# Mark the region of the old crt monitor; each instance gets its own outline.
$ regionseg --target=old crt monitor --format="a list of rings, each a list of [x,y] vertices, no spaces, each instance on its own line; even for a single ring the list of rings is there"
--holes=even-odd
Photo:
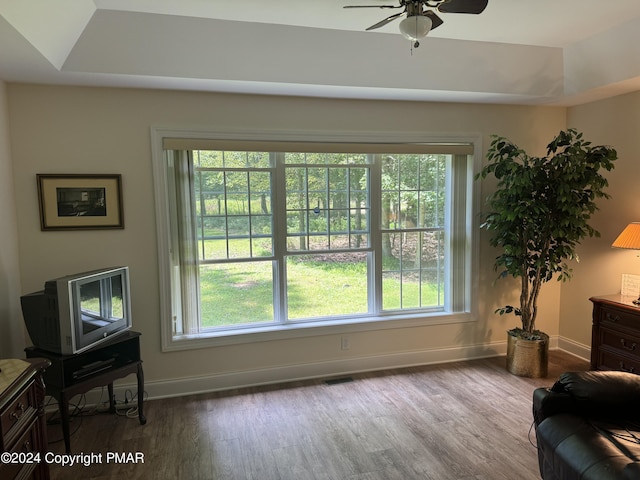
[[[75,354],[86,350],[116,335],[127,331],[132,327],[129,269],[125,266],[106,268],[89,272],[80,273],[46,281],[43,290],[22,296],[21,303],[25,324],[30,337],[35,346],[44,350],[61,354]]]

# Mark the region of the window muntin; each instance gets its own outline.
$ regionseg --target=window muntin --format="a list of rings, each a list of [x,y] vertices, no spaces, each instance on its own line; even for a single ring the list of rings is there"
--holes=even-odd
[[[322,319],[365,315],[371,313],[370,300],[373,290],[368,274],[374,267],[370,246],[371,226],[370,217],[371,156],[339,153],[305,154],[285,154],[283,156],[285,183],[286,240],[284,271],[286,280],[284,289],[285,305],[283,316],[284,322],[309,321]]]
[[[312,167],[287,165],[285,169],[286,185],[287,251],[357,249],[368,247],[370,215],[369,193],[370,175],[369,168],[344,166],[335,167]]]
[[[199,260],[203,263],[223,259],[245,259],[260,256],[271,256],[273,252],[273,219],[271,202],[272,180],[272,172],[266,160],[268,155],[251,152],[230,152],[192,151],[194,176],[195,214],[197,218]],[[263,168],[251,168],[253,164],[261,165]]]
[[[262,152],[235,152],[194,150],[185,157],[193,166],[193,212],[196,217],[197,267],[192,273],[197,276],[198,309],[199,317],[195,322],[197,331],[216,329],[240,328],[274,322],[274,268],[273,264],[274,242],[273,236],[272,173],[270,154]]]
[[[394,318],[392,314],[411,312],[422,312],[427,313],[434,310],[432,305],[437,304],[435,310],[446,312],[464,312],[469,304],[468,273],[463,281],[451,280],[451,262],[447,253],[453,242],[463,246],[470,246],[469,233],[470,205],[463,194],[457,206],[453,205],[455,198],[447,198],[444,203],[445,211],[432,208],[430,215],[422,214],[416,216],[422,221],[411,222],[406,213],[411,213],[410,208],[398,208],[397,221],[393,228],[383,231],[384,215],[382,215],[381,196],[385,180],[381,174],[382,159],[386,157],[399,157],[399,155],[366,155],[355,154],[343,156],[350,159],[341,163],[346,165],[351,165],[355,163],[353,159],[360,155],[360,159],[366,158],[370,172],[368,197],[374,196],[368,214],[366,231],[370,232],[364,242],[349,242],[349,247],[355,247],[362,250],[367,258],[367,274],[369,283],[367,284],[368,310],[364,317],[385,315],[385,318]],[[295,248],[300,243],[294,243],[294,248],[287,250],[286,225],[286,215],[278,214],[278,209],[285,211],[287,196],[281,195],[279,203],[274,200],[279,196],[274,194],[270,199],[272,204],[271,212],[275,212],[271,220],[272,229],[267,235],[271,241],[273,256],[263,260],[252,256],[251,248],[243,248],[249,257],[227,255],[227,258],[219,258],[212,263],[263,261],[269,264],[273,273],[271,284],[274,288],[272,304],[262,303],[273,307],[274,318],[258,316],[256,322],[265,325],[317,321],[318,317],[300,318],[301,316],[294,313],[291,318],[287,317],[286,307],[289,300],[286,293],[287,266],[294,264],[288,257],[310,255],[317,252],[326,253],[320,245],[314,245],[314,250]],[[286,154],[234,152],[234,155],[226,155],[230,152],[219,151],[216,155],[211,155],[207,166],[228,171],[243,169],[258,170],[266,167],[270,172],[272,185],[279,185],[278,189],[283,189],[285,184],[284,177],[285,166],[298,168],[304,165],[312,169],[319,166],[330,168],[341,162],[325,154],[310,155],[296,154],[285,161]],[[420,240],[419,236],[428,237],[433,251],[440,253],[430,260],[417,257],[415,247],[413,252],[414,259],[410,261],[411,249],[403,248],[402,255],[404,262],[400,262],[400,268],[389,268],[385,270],[388,278],[383,281],[382,243],[384,236],[400,235],[417,245]],[[456,183],[471,189],[470,173],[473,169],[473,159],[464,155],[444,155],[448,158],[458,158],[457,165],[461,166],[462,171],[467,170]],[[306,237],[324,237],[323,241],[325,246],[331,242],[331,234],[337,231],[331,230],[330,215],[323,222],[323,227],[307,228],[299,233],[310,234]],[[397,192],[401,192],[401,196],[416,194],[420,197],[425,184],[425,177],[421,176],[418,188],[409,185],[409,180],[398,184]],[[467,251],[453,255],[455,265],[459,268],[463,262],[466,268],[470,268],[470,255]],[[358,318],[359,312],[343,315],[339,312],[329,312],[330,317],[320,317],[318,319],[333,318],[349,322],[351,317]],[[451,217],[458,218],[456,228],[446,224],[443,232],[442,224],[448,222],[446,212],[453,208],[462,212]],[[240,328],[246,325],[254,325],[253,320],[245,318],[244,323],[234,324],[240,326],[213,326],[210,328]],[[467,235],[466,239],[454,240],[448,235],[449,230]],[[437,300],[433,300],[433,293],[424,293],[435,283],[440,289],[437,294]],[[339,231],[345,235],[350,232],[362,235],[362,228],[350,228]],[[307,218],[318,206],[317,199],[314,207],[308,200]],[[446,188],[441,188],[439,194],[444,195],[451,189],[449,178]],[[421,280],[412,289],[407,287],[411,281],[415,283],[417,277]],[[200,327],[201,333],[211,327],[203,323]],[[309,199],[312,195],[307,190],[301,197]],[[395,287],[390,286],[382,287],[390,280],[395,283]],[[430,188],[428,195],[436,195],[436,189]],[[172,329],[179,334],[186,330],[178,328]],[[241,191],[245,196],[250,196],[247,188]],[[399,178],[406,178],[408,174],[403,175],[401,166]],[[351,225],[356,224],[355,215],[352,215]],[[311,189],[313,194],[318,194],[321,189]],[[255,238],[259,233],[249,227]],[[230,194],[239,193],[239,190],[228,190]],[[244,216],[253,216],[246,211],[241,211]],[[451,292],[452,284],[459,293]],[[396,298],[382,301],[391,295]],[[242,286],[246,286],[248,282],[238,282]],[[411,231],[416,228],[422,228],[419,232]],[[418,202],[418,209],[425,207]],[[433,221],[440,215],[440,222]],[[445,169],[451,169],[450,162]],[[257,157],[257,161],[247,161]],[[201,154],[205,151],[193,151]],[[428,223],[436,226],[427,227]],[[274,248],[274,243],[281,247]],[[308,217],[305,222],[309,225]],[[249,186],[250,181],[244,183]],[[258,209],[264,213],[264,209]]]
[[[383,310],[388,311],[428,308],[440,310],[444,309],[445,271],[445,242],[446,180],[450,155],[430,155],[403,154],[385,156],[382,160],[381,218]]]

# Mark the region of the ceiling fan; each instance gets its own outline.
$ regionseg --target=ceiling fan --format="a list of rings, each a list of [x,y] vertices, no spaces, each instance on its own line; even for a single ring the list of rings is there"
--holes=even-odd
[[[374,30],[383,26],[398,18],[405,16],[399,26],[401,34],[411,40],[415,41],[414,48],[419,46],[419,39],[424,37],[432,30],[443,24],[443,20],[435,13],[454,13],[477,14],[482,13],[488,4],[488,0],[399,0],[399,5],[348,5],[343,8],[376,8],[387,9],[404,8],[404,11],[390,16],[367,28],[366,31]]]

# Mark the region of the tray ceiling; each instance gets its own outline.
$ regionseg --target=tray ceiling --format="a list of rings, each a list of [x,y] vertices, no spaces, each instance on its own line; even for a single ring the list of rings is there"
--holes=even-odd
[[[287,0],[224,2],[217,0],[56,0],[0,0],[0,80],[15,82],[155,88],[350,98],[507,103],[514,104],[570,105],[640,89],[640,3],[635,0],[598,1],[592,0],[538,0],[534,1],[492,0],[481,15],[442,14],[445,23],[423,40],[417,49],[399,35],[397,21],[369,33],[363,29],[389,15],[389,9],[342,9],[344,4],[389,4],[384,0]]]

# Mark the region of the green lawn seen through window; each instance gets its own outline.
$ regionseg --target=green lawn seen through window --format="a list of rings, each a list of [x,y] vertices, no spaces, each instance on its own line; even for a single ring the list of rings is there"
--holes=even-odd
[[[312,255],[306,255],[289,257],[287,262],[289,318],[295,320],[331,316],[367,313],[367,283],[366,262],[362,260],[362,253],[359,258],[335,261],[320,261]],[[200,266],[200,289],[201,323],[203,329],[246,324],[255,325],[274,322],[273,301],[273,276],[272,261],[209,264]],[[404,280],[400,291],[400,279],[391,275],[383,279],[383,303],[387,309],[400,308],[400,297],[404,308],[429,304],[436,305],[438,297],[437,286],[423,283],[421,289],[418,281]]]

